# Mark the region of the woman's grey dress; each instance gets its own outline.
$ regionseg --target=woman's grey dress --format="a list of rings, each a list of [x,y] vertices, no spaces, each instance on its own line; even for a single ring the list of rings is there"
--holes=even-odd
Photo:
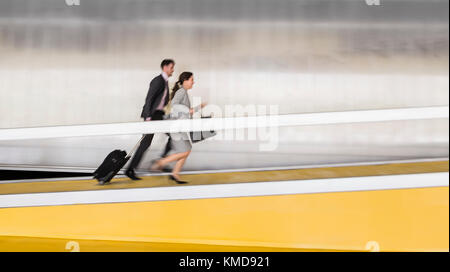
[[[184,88],[180,88],[175,94],[175,95],[171,101],[171,109],[169,115],[169,120],[182,119],[190,119],[191,116],[189,111],[191,107],[190,101],[187,92]],[[183,132],[179,132],[177,133],[170,133],[171,141],[171,148],[174,153],[182,153],[192,150],[192,145],[190,139],[189,133]],[[196,112],[199,108],[199,107],[193,108]]]

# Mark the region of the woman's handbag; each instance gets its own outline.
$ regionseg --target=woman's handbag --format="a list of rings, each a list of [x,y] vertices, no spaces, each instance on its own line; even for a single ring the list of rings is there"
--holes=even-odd
[[[214,130],[210,130],[212,131],[200,131],[190,132],[190,136],[192,144],[193,143],[197,143],[214,136],[217,134]],[[211,118],[211,116],[203,116],[200,118]]]

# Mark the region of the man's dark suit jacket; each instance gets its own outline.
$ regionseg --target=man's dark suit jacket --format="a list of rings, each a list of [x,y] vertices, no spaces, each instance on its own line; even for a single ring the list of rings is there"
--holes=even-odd
[[[149,117],[151,117],[160,103],[162,98],[164,94],[164,91],[166,87],[166,83],[162,75],[159,75],[152,80],[147,94],[145,104],[142,111],[141,116],[144,120]],[[169,94],[167,94],[165,98],[164,105],[165,106],[166,106],[169,100]],[[168,91],[169,89],[167,85]]]

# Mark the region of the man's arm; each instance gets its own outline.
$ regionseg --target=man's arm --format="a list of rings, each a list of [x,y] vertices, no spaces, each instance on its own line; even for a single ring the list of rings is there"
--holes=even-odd
[[[152,80],[147,94],[142,116],[145,120],[151,120],[148,118],[151,118],[150,113],[150,108],[153,100],[158,91],[158,84],[156,80]]]

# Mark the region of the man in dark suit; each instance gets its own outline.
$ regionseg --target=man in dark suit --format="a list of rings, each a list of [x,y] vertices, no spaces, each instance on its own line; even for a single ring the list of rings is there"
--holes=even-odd
[[[164,59],[161,64],[162,73],[151,81],[141,115],[144,121],[163,120],[164,112],[164,107],[169,103],[169,93],[168,78],[173,75],[175,62],[170,59]],[[146,134],[140,144],[129,165],[128,169],[125,173],[131,180],[140,180],[140,178],[136,176],[135,169],[139,164],[144,154],[151,144],[154,134]],[[169,147],[170,141],[166,147],[166,152]]]

